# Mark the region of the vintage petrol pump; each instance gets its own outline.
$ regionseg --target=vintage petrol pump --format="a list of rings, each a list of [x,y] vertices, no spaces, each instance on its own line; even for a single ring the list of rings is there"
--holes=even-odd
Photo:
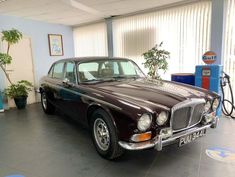
[[[210,50],[203,55],[202,60],[208,65],[198,65],[196,66],[195,81],[195,85],[199,87],[213,91],[221,95],[221,80],[223,73],[223,66],[221,65],[212,64],[216,61],[216,54]],[[221,103],[216,113],[218,117],[219,116],[221,115]]]

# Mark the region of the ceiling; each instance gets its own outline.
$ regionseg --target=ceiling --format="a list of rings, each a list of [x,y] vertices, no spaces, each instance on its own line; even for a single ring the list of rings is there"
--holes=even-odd
[[[0,0],[0,15],[18,16],[19,17],[53,23],[68,25],[73,26],[100,20],[112,16],[127,14],[135,12],[153,8],[183,1],[184,0]]]

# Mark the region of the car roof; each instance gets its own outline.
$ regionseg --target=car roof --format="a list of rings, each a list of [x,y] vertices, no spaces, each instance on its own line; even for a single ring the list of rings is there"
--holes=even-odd
[[[66,61],[71,61],[82,62],[86,62],[100,60],[112,59],[116,59],[131,60],[127,58],[115,57],[105,57],[107,56],[102,57],[98,56],[100,57],[81,57],[67,58],[59,60],[55,62],[54,63]]]

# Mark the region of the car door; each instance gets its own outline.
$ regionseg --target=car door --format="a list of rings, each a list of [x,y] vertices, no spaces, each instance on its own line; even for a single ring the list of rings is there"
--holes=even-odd
[[[57,62],[59,63],[55,63],[53,69],[52,78],[53,82],[50,83],[50,91],[53,98],[53,102],[55,106],[61,108],[63,107],[63,103],[62,100],[63,102],[61,95],[61,88],[63,88],[64,69],[64,62]]]
[[[75,62],[71,61],[67,61],[69,62],[66,62],[64,71],[63,88],[62,88],[60,93],[61,97],[63,100],[63,109],[65,113],[76,119],[79,119],[79,115],[83,114],[82,113],[82,104],[80,92],[77,82],[76,67]]]

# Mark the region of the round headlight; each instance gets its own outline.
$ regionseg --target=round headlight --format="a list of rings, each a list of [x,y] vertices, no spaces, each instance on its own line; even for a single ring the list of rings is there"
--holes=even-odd
[[[139,130],[141,131],[145,131],[150,127],[152,120],[151,116],[148,114],[143,114],[138,121],[138,124],[137,125]]]
[[[163,125],[167,122],[168,118],[168,114],[164,111],[162,111],[158,116],[156,120],[156,122],[159,126]]]
[[[207,101],[204,107],[205,112],[209,112],[210,108],[211,108],[211,104],[210,101]]]
[[[220,102],[218,98],[217,98],[213,100],[212,107],[213,111],[217,111],[216,110],[218,107]]]

